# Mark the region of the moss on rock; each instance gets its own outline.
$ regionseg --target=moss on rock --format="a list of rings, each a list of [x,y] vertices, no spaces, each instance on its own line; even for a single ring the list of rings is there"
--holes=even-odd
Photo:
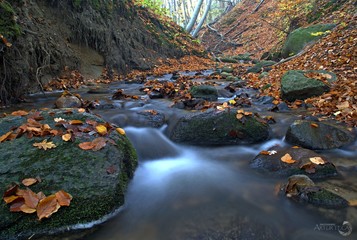
[[[34,192],[43,191],[47,196],[63,189],[74,197],[69,207],[63,207],[49,218],[38,221],[35,214],[11,213],[8,205],[2,203],[0,207],[0,239],[25,238],[32,235],[53,234],[69,229],[74,225],[88,223],[102,218],[121,206],[124,202],[124,194],[129,180],[133,177],[133,173],[137,164],[136,152],[127,138],[113,130],[107,137],[117,145],[109,143],[100,151],[83,150],[78,147],[79,142],[91,141],[99,136],[86,134],[76,137],[76,142],[64,142],[60,136],[52,137],[44,137],[54,143],[57,147],[53,149],[45,150],[32,147],[33,143],[43,141],[43,137],[34,137],[30,139],[23,136],[12,141],[7,141],[0,144],[0,191],[4,193],[11,183],[20,183],[22,179],[32,177],[40,177],[42,181],[30,187]],[[103,122],[103,120],[91,114],[81,113],[66,114],[66,110],[53,110],[54,115],[47,112],[40,112],[44,119],[41,123],[46,123],[56,129],[53,117],[61,117],[67,120],[83,120],[89,119],[99,122]],[[7,117],[0,120],[0,135],[5,134],[12,126],[19,126],[27,121],[27,117]],[[110,167],[113,171],[107,172]]]

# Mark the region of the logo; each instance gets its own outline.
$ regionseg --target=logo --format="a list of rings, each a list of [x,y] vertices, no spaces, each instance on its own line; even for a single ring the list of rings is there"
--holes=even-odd
[[[352,232],[352,225],[348,221],[344,221],[341,226],[333,223],[324,223],[316,224],[315,228],[313,229],[316,231],[337,231],[343,236],[349,236]]]
[[[351,223],[347,222],[349,221],[344,221],[342,225],[342,227],[341,225],[338,229],[338,232],[343,236],[349,236],[352,232],[352,227]]]

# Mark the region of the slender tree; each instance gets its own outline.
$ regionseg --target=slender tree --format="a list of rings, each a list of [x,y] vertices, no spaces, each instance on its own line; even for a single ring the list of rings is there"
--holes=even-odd
[[[203,0],[199,0],[190,19],[190,20],[185,29],[186,29],[187,32],[191,32],[196,21],[200,11],[201,7],[203,3]]]
[[[208,0],[207,5],[206,3],[206,8],[196,28],[193,32],[192,35],[193,37],[197,37],[198,34],[208,14],[210,10],[212,2],[212,0]]]

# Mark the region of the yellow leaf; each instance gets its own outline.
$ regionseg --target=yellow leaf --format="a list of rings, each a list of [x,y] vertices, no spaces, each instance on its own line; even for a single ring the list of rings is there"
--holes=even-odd
[[[296,160],[293,160],[290,154],[286,153],[282,158],[281,156],[281,161],[289,164],[292,164],[296,162]]]
[[[82,125],[83,123],[83,121],[79,120],[71,120],[70,119],[69,124],[74,125]]]
[[[124,135],[125,135],[125,130],[121,128],[116,128],[116,130],[119,134]]]
[[[10,131],[0,137],[0,143],[6,141],[13,132],[14,131]]]
[[[42,149],[46,150],[49,149],[56,148],[56,145],[52,142],[47,142],[47,139],[43,140],[43,141],[39,143],[34,143],[33,146],[40,148],[38,149]]]
[[[320,157],[313,157],[308,159],[310,160],[310,161],[315,164],[325,164],[325,161]]]
[[[238,113],[236,116],[237,119],[239,120],[243,118],[245,116],[241,113]]]
[[[67,142],[68,141],[71,139],[71,134],[69,133],[62,135],[62,140]]]
[[[11,196],[5,197],[3,197],[3,200],[8,204],[19,198],[21,196],[12,195]]]
[[[236,102],[234,99],[230,99],[232,100],[229,100],[229,104],[233,105],[237,103]]]
[[[102,125],[97,125],[96,128],[97,132],[101,135],[106,135],[107,134],[107,130],[106,126]]]

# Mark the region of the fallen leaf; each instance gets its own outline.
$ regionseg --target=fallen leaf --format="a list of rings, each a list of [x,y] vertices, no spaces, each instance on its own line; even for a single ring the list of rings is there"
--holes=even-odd
[[[80,143],[79,146],[82,150],[90,150],[94,148],[96,146],[91,142],[82,142],[84,143]]]
[[[80,113],[84,113],[86,110],[83,108],[79,108],[78,111]]]
[[[124,135],[125,135],[125,130],[121,128],[116,128],[116,130],[119,134]]]
[[[116,168],[115,165],[112,165],[106,169],[106,171],[108,174],[112,174],[116,172]]]
[[[21,196],[12,195],[11,196],[5,197],[3,197],[3,201],[4,200],[6,204],[8,204],[19,198]]]
[[[270,151],[261,151],[260,154],[265,155],[270,155],[269,152]]]
[[[299,146],[294,146],[291,148],[295,149],[299,149],[301,147]]]
[[[24,198],[21,197],[17,199],[11,203],[10,208],[10,212],[21,212],[21,206],[25,204]]]
[[[27,179],[23,179],[22,182],[23,185],[27,186],[27,187],[32,185],[38,182],[38,179],[34,178],[25,178]]]
[[[36,209],[34,208],[32,208],[28,206],[25,204],[23,204],[20,208],[20,209],[22,212],[30,214],[36,212]]]
[[[67,142],[67,141],[71,140],[71,136],[73,136],[69,133],[62,135],[62,140]]]
[[[32,190],[28,189],[24,191],[23,197],[26,205],[31,208],[36,208],[39,202],[39,198],[38,198],[37,194],[35,194]]]
[[[82,125],[83,123],[83,121],[79,120],[71,120],[70,119],[69,124],[74,125]]]
[[[321,157],[313,157],[308,159],[313,163],[318,165],[321,164],[321,165],[326,163],[325,162]]]
[[[289,164],[292,164],[296,162],[296,160],[293,160],[290,154],[286,153],[282,158],[281,156],[281,161]]]
[[[16,185],[14,185],[8,188],[3,195],[3,197],[6,197],[17,194],[18,195],[17,193],[19,185],[18,187],[17,183]]]
[[[57,192],[56,191],[55,195],[58,202],[60,206],[69,206],[72,199],[72,196],[68,193],[63,190],[61,190]]]
[[[38,205],[36,209],[37,209],[37,215],[40,221],[43,218],[49,218],[53,213],[57,212],[60,207],[60,205],[57,201],[57,199],[55,195],[51,195],[41,200]]]
[[[357,205],[357,199],[351,199],[353,200],[349,200],[349,206],[351,206],[356,207]]]
[[[307,163],[306,163],[301,166],[300,165],[300,169],[303,169],[306,173],[310,173],[311,174],[316,172],[316,167],[315,169],[316,165],[314,163],[310,162],[309,162]]]
[[[316,128],[320,127],[317,125],[319,124],[314,123],[311,123],[310,126]]]
[[[65,122],[66,120],[60,117],[58,118],[54,118],[54,121],[57,122]]]
[[[16,116],[24,116],[28,115],[28,112],[21,110],[17,110],[19,111],[15,111],[11,113],[11,115]]]
[[[94,146],[93,150],[92,148],[93,151],[97,151],[101,149],[106,146],[106,144],[107,140],[105,138],[101,137],[97,138],[92,141],[92,143]]]
[[[56,145],[52,142],[47,142],[47,139],[43,140],[43,141],[39,143],[34,143],[33,146],[40,148],[38,149],[42,149],[46,150],[49,149],[56,148]]]
[[[239,120],[240,120],[245,116],[241,113],[237,113],[239,114],[236,114],[236,118]]]
[[[0,137],[0,143],[1,143],[7,140],[9,137],[13,132],[14,131],[10,131]]]
[[[350,102],[346,101],[341,103],[336,105],[336,106],[339,110],[343,110],[344,109],[349,108],[349,103]]]
[[[107,132],[107,127],[103,125],[97,125],[96,128],[97,132],[101,135],[105,135],[109,132]]]

